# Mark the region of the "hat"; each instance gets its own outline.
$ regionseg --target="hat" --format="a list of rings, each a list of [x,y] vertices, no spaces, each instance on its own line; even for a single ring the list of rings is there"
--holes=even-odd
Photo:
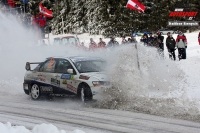
[[[167,34],[171,34],[169,31]]]
[[[178,34],[181,35],[183,34],[180,30]]]
[[[160,31],[157,31],[157,35],[160,34]]]

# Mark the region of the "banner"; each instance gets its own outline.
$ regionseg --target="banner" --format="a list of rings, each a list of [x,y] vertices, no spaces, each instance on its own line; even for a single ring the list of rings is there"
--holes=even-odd
[[[52,18],[53,16],[53,15],[52,11],[49,10],[42,5],[42,2],[40,2],[39,7],[39,12],[44,16],[48,18]]]
[[[128,0],[126,7],[130,9],[135,10],[139,12],[144,12],[145,10],[145,6],[137,0]]]

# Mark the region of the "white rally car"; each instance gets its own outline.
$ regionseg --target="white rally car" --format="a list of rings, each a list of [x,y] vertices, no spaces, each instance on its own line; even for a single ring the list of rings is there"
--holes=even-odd
[[[26,63],[26,69],[27,71],[24,77],[24,82],[23,86],[24,88],[24,92],[29,95],[35,100],[40,98],[41,95],[59,95],[63,94],[72,95],[76,95],[82,99],[82,101],[86,100],[92,100],[93,96],[93,94],[98,93],[98,90],[102,87],[107,87],[111,84],[110,83],[108,78],[103,71],[105,67],[106,62],[103,59],[95,57],[80,57],[74,56],[76,57],[66,57],[62,58],[58,57],[53,57],[47,58],[44,62]],[[30,64],[38,64],[36,68],[32,70]]]

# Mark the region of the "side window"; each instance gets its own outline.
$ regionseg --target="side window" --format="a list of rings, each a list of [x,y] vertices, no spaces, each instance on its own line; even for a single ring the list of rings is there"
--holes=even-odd
[[[58,63],[56,67],[56,73],[67,73],[67,69],[73,69],[73,67],[69,61],[64,59],[60,59],[58,62]]]
[[[62,44],[66,45],[70,43],[69,42],[68,38],[63,38],[62,40]]]
[[[74,45],[76,44],[75,39],[76,38],[69,38],[69,44]]]
[[[53,72],[51,73],[55,72],[55,68],[56,60],[54,59],[50,59],[47,61],[41,66],[40,71],[43,72]]]

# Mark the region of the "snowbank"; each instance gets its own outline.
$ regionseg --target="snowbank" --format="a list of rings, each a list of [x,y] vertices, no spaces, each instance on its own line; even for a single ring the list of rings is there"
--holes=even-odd
[[[4,124],[0,122],[0,127],[1,133],[85,133],[84,131],[78,130],[79,129],[73,131],[69,131],[59,130],[58,128],[51,124],[43,124],[45,123],[38,125],[37,125],[31,130],[30,130],[23,126],[14,126],[10,124],[12,123],[7,122],[9,123]]]

